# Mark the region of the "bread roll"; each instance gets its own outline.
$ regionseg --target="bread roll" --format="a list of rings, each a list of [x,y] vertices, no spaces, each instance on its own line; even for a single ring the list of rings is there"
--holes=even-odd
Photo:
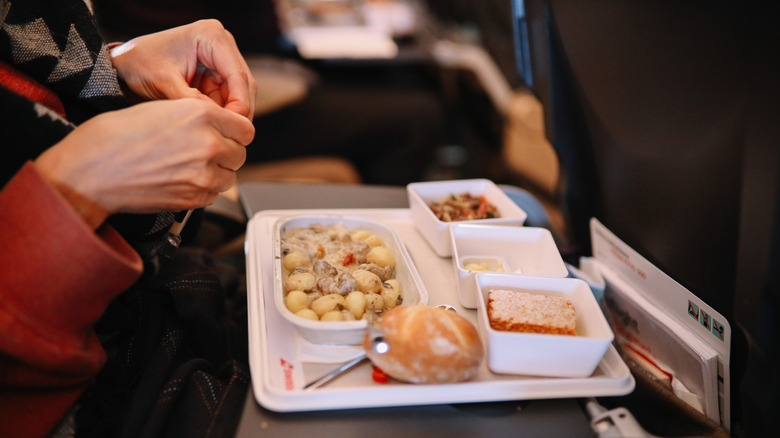
[[[413,383],[441,383],[465,381],[475,376],[478,371],[484,356],[484,349],[478,333],[473,324],[461,315],[442,309],[423,306],[406,305],[394,308],[382,316],[379,329],[390,349],[384,353],[377,353],[372,346],[372,335],[368,332],[364,340],[364,347],[370,360],[390,376],[396,379]]]

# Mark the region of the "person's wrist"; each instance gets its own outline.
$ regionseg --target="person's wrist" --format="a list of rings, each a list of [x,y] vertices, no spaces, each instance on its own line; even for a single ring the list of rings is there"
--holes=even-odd
[[[67,185],[62,183],[53,183],[57,189],[83,219],[91,229],[96,230],[106,221],[110,214],[105,208],[89,199]]]
[[[128,44],[125,42],[114,42],[106,44],[106,51],[108,55],[108,58],[114,69],[117,73],[118,83],[123,94],[130,104],[135,104],[148,100],[143,98],[133,91],[125,79],[122,69],[122,64],[116,62],[117,57],[120,57],[127,49],[127,47],[122,47]]]
[[[33,163],[40,174],[47,182],[53,186],[92,230],[96,230],[104,223],[111,213],[106,208],[95,202],[66,183],[55,177],[49,172],[47,172],[46,167],[37,161]]]
[[[112,65],[114,64],[114,50],[118,47],[124,44],[124,42],[114,42],[110,43],[107,43],[105,48],[108,58]]]

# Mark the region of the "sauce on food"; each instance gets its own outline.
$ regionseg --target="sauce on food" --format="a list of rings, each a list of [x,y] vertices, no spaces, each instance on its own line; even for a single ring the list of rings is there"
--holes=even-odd
[[[288,309],[299,316],[313,320],[334,321],[365,319],[370,311],[378,316],[402,302],[402,292],[395,276],[395,258],[383,241],[372,231],[348,229],[342,225],[321,226],[315,225],[287,230],[281,237],[281,249],[285,303]]]

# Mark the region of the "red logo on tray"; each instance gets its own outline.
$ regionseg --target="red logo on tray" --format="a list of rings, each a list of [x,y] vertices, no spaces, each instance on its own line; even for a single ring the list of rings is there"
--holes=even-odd
[[[293,390],[294,386],[292,373],[294,368],[293,364],[286,361],[284,359],[280,359],[280,363],[284,376],[285,385],[285,389],[289,390]]]

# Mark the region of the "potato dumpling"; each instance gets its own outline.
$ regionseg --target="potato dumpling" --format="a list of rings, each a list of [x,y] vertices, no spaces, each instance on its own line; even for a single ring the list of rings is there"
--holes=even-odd
[[[302,309],[295,313],[295,315],[309,320],[318,321],[319,317],[313,310],[306,308]]]
[[[385,245],[381,238],[380,238],[376,235],[372,235],[365,239],[365,243],[370,247],[372,248],[380,246],[385,246]]]
[[[285,270],[289,272],[296,268],[302,268],[307,269],[312,266],[311,261],[308,256],[297,252],[291,252],[283,257],[282,263]]]
[[[352,239],[355,241],[361,242],[374,235],[370,232],[366,230],[358,230],[351,234]]]
[[[341,310],[333,310],[328,312],[321,316],[320,320],[323,321],[342,321],[344,320],[344,316]]]
[[[376,322],[384,311],[400,305],[403,299],[399,283],[395,279],[396,259],[380,237],[371,229],[348,229],[342,225],[326,226],[314,225],[287,230],[282,239],[283,256],[277,262],[281,264],[283,279],[282,284],[284,305],[288,310],[301,317],[313,320],[330,321],[352,321],[366,319]]]
[[[295,313],[302,309],[309,307],[309,296],[305,292],[298,290],[292,290],[286,295],[285,300],[285,305],[291,312]]]
[[[370,250],[367,256],[367,262],[375,264],[381,267],[385,267],[389,266],[395,269],[396,263],[395,258],[388,248],[381,246],[377,246]]]
[[[384,300],[385,305],[386,309],[391,309],[397,306],[400,296],[400,285],[396,279],[391,279],[384,282],[382,290],[380,294]]]
[[[365,294],[366,302],[366,306],[368,309],[372,309],[376,311],[382,311],[385,307],[385,301],[383,297],[379,294],[375,293],[369,293]]]
[[[314,274],[310,272],[295,272],[285,280],[284,288],[285,292],[296,290],[306,291],[314,289],[316,285],[316,278]]]
[[[367,270],[360,269],[353,271],[352,275],[361,291],[365,293],[377,293],[381,292],[382,282],[380,278],[375,274]]]
[[[365,293],[358,291],[352,291],[346,296],[344,308],[350,312],[356,319],[361,319],[365,311],[366,306],[366,302]]]
[[[345,301],[344,297],[338,294],[329,294],[321,297],[315,300],[311,304],[311,308],[315,313],[321,317],[325,314],[331,311],[336,310],[340,310],[339,307],[344,305]]]

